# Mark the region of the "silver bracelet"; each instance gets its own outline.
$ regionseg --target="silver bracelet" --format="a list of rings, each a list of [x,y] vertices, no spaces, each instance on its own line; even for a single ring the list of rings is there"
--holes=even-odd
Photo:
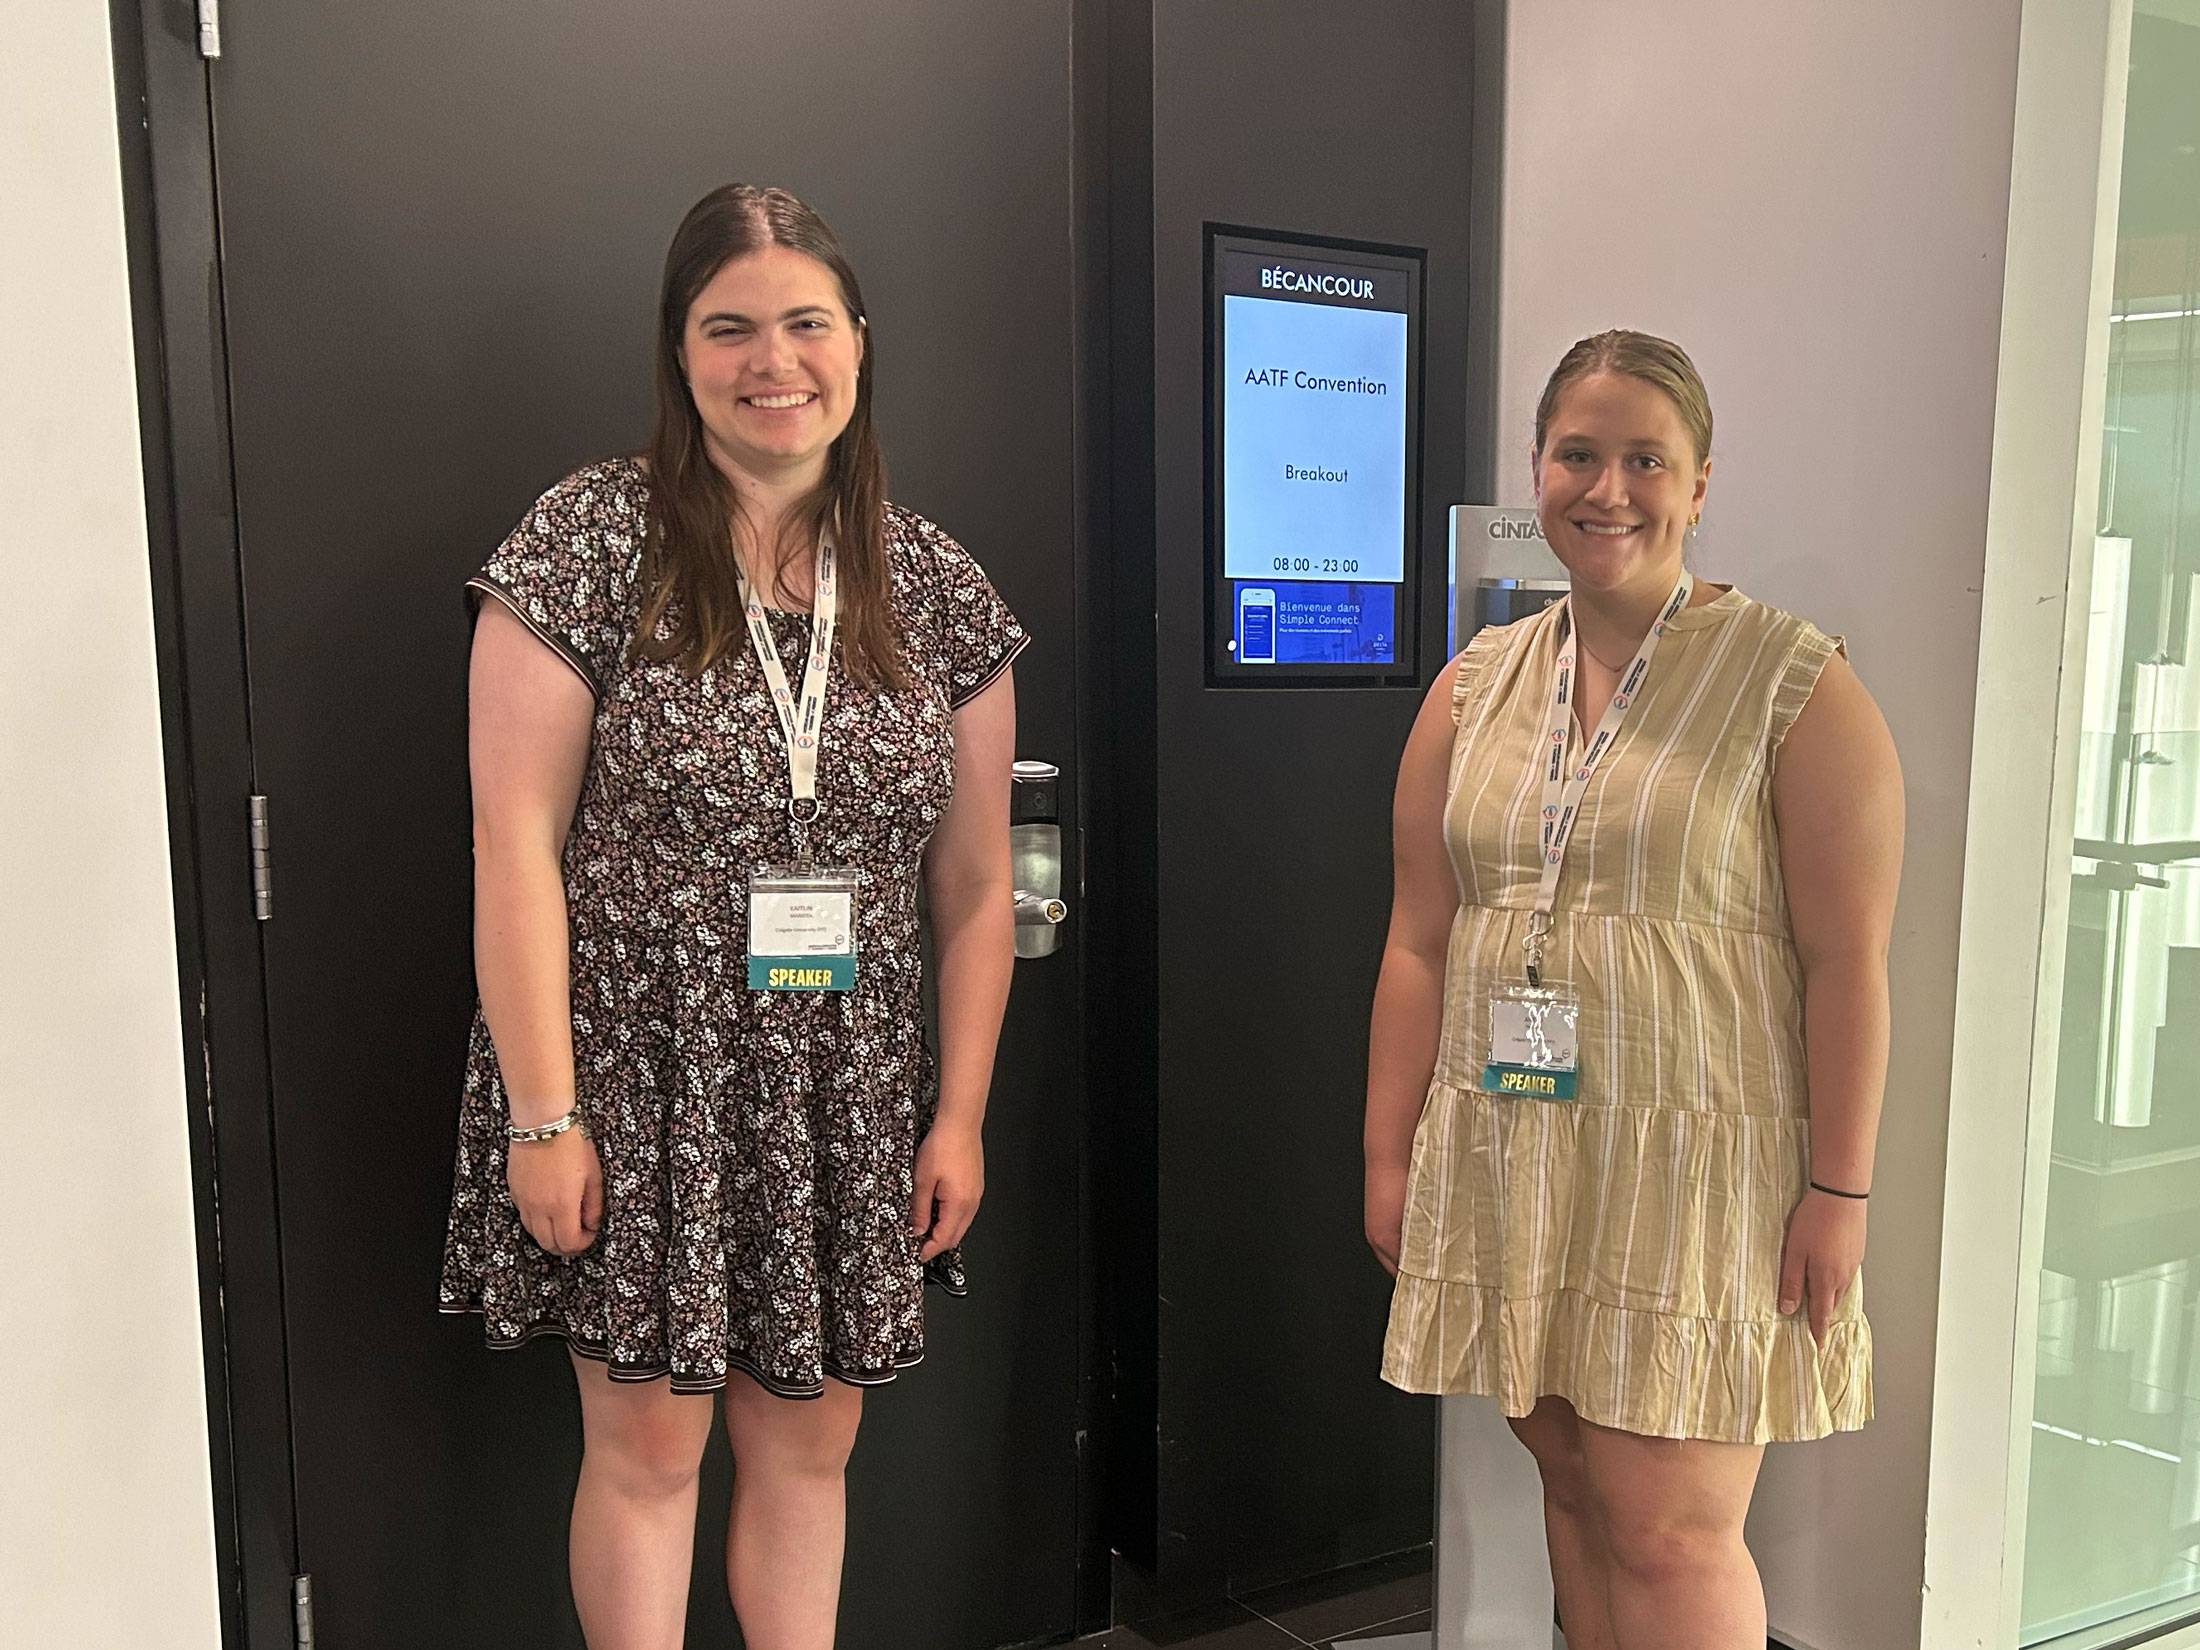
[[[522,1127],[508,1123],[507,1132],[508,1140],[513,1143],[535,1143],[549,1140],[577,1126],[585,1136],[587,1131],[578,1107],[575,1106],[562,1116],[544,1124],[528,1127]]]

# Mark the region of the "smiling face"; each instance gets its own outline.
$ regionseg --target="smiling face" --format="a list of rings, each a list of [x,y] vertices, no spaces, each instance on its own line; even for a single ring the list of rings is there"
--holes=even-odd
[[[823,477],[830,448],[847,427],[856,406],[864,327],[849,313],[838,280],[824,262],[788,247],[772,245],[729,261],[712,277],[690,305],[679,350],[680,365],[704,428],[705,444],[719,469],[773,483],[813,484]]]
[[[1538,515],[1548,541],[1576,586],[1612,593],[1669,589],[1679,576],[1686,528],[1705,497],[1711,462],[1695,454],[1693,440],[1677,406],[1663,390],[1630,374],[1595,370],[1563,388],[1533,466]]]

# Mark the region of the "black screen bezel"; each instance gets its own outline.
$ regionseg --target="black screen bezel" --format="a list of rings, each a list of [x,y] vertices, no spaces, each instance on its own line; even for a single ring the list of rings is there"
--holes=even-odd
[[[1209,687],[1368,687],[1419,686],[1423,556],[1420,488],[1423,417],[1426,249],[1305,234],[1284,235],[1211,222],[1204,226],[1203,277],[1205,287],[1204,450],[1206,605],[1206,680]],[[1234,606],[1224,566],[1223,444],[1227,435],[1223,405],[1223,289],[1217,277],[1218,253],[1243,253],[1257,261],[1292,261],[1365,268],[1405,276],[1408,288],[1405,400],[1407,404],[1402,579],[1398,587],[1394,662],[1369,664],[1312,663],[1244,665],[1233,654]]]

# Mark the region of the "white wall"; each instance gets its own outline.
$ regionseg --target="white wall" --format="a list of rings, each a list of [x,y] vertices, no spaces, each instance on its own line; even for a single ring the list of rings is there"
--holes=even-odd
[[[1889,1650],[1918,1643],[1955,978],[2011,153],[2019,0],[1851,0],[1846,5],[1684,0],[1632,8],[1601,0],[1511,0],[1508,54],[1497,502],[1526,504],[1533,408],[1549,369],[1577,336],[1618,324],[1680,340],[1707,378],[1718,426],[1701,570],[1849,636],[1852,658],[1893,724],[1909,787],[1908,857],[1893,951],[1894,1042],[1865,1277],[1877,1344],[1877,1421],[1861,1435],[1771,1452],[1751,1528],[1779,1637],[1806,1650]]]
[[[212,1519],[171,898],[107,7],[87,1],[9,0],[0,55],[0,588],[0,1082],[7,1174],[0,1205],[0,1319],[9,1329],[0,1405],[0,1643],[194,1650],[219,1644]]]

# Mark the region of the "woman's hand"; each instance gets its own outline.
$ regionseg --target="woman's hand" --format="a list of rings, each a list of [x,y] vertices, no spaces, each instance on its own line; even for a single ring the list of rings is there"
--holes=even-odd
[[[603,1192],[601,1164],[595,1143],[577,1126],[543,1141],[508,1143],[507,1183],[525,1228],[536,1243],[549,1253],[568,1257],[583,1252],[595,1242],[602,1215]]]
[[[919,1261],[928,1261],[961,1241],[973,1221],[984,1191],[984,1163],[982,1142],[978,1130],[951,1122],[935,1122],[917,1152],[914,1168],[914,1192],[911,1209],[911,1232],[924,1238]]]
[[[1782,1315],[1792,1314],[1807,1301],[1810,1326],[1815,1340],[1823,1345],[1835,1309],[1850,1288],[1860,1268],[1866,1245],[1866,1202],[1808,1190],[1790,1218],[1781,1267],[1777,1306]]]
[[[1379,1167],[1371,1164],[1366,1170],[1364,1186],[1364,1228],[1366,1238],[1385,1271],[1394,1277],[1398,1274],[1408,1174],[1405,1166]]]

